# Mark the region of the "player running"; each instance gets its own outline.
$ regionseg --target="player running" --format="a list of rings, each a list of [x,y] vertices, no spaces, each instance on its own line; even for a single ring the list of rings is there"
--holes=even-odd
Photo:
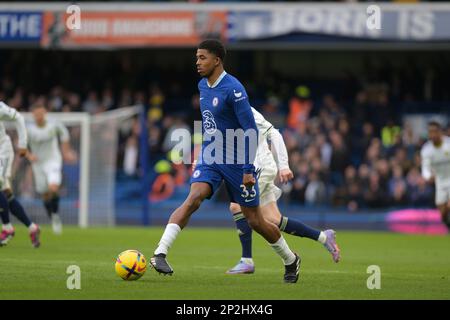
[[[4,127],[2,121],[14,121],[19,138],[18,145],[18,152],[21,157],[27,157],[27,134],[24,120],[21,114],[0,100],[0,191],[0,214],[2,222],[2,231],[0,235],[0,247],[5,245],[15,236],[15,231],[10,221],[9,212],[18,218],[24,225],[28,227],[32,245],[36,248],[40,246],[40,239],[39,241],[40,230],[39,226],[30,220],[22,206],[14,196],[11,185],[12,166],[14,159],[14,152],[11,140]]]
[[[436,192],[435,197],[435,203],[441,214],[442,221],[450,231],[450,149],[450,137],[444,135],[441,124],[436,121],[431,121],[428,125],[428,133],[429,141],[424,144],[421,150],[422,168],[422,175],[427,182],[435,182],[435,188]]]
[[[53,232],[59,235],[62,233],[62,223],[59,214],[59,191],[62,179],[62,166],[63,156],[66,161],[72,162],[76,160],[76,156],[70,146],[69,139],[70,139],[68,130],[61,122],[47,119],[47,111],[44,105],[37,105],[32,107],[33,121],[27,124],[27,128],[29,133],[29,146],[31,150],[27,158],[31,162],[34,178],[36,190],[41,196],[48,215],[51,220]],[[61,152],[59,146],[59,140],[61,143]]]
[[[264,218],[278,226],[281,231],[295,236],[304,237],[320,242],[331,253],[333,260],[337,263],[340,259],[340,250],[335,239],[335,230],[329,230],[321,231],[312,228],[295,219],[285,217],[281,214],[277,205],[277,201],[283,192],[275,185],[274,181],[278,173],[281,184],[285,183],[293,178],[293,174],[289,167],[287,150],[282,136],[277,129],[256,110],[252,108],[253,113],[257,127],[263,139],[260,142],[257,151],[254,165],[258,174],[258,181],[260,193],[260,201],[261,211]],[[232,202],[230,205],[230,211],[233,215],[234,220],[237,228],[242,249],[242,257],[236,266],[226,272],[229,274],[241,274],[254,273],[255,269],[252,257],[252,230],[242,212],[239,204]],[[270,143],[271,150],[268,143]]]
[[[243,213],[252,228],[263,236],[282,259],[285,266],[284,282],[293,283],[297,282],[300,268],[300,257],[291,251],[276,225],[265,220],[260,212],[259,201],[259,191],[255,169],[253,163],[256,152],[249,142],[244,154],[244,164],[237,164],[237,160],[241,150],[234,148],[234,139],[232,144],[233,148],[227,147],[226,135],[231,131],[235,132],[240,129],[249,134],[253,133],[257,140],[258,131],[244,87],[237,79],[224,71],[223,63],[226,52],[222,44],[216,40],[205,40],[198,47],[196,57],[197,72],[203,77],[199,83],[203,138],[202,149],[196,169],[192,176],[190,192],[184,203],[172,213],[158,246],[151,260],[151,265],[161,274],[172,274],[173,270],[166,260],[166,256],[180,231],[187,225],[190,217],[200,206],[203,200],[211,198],[224,179],[231,200],[240,204]],[[217,143],[224,146],[219,149],[213,149],[218,153],[223,150],[227,158],[224,164],[209,161],[207,151]],[[253,147],[257,146],[257,141],[253,141]],[[245,141],[245,137],[237,143]]]

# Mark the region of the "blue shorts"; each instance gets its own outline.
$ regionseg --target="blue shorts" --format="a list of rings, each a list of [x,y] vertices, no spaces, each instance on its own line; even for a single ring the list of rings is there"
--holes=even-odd
[[[234,165],[199,164],[192,175],[190,183],[201,182],[207,183],[211,186],[212,192],[211,196],[208,199],[215,193],[220,186],[223,179],[224,181],[231,201],[239,204],[245,207],[255,207],[259,205],[259,190],[256,172],[252,173],[256,180],[256,184],[250,189],[246,188],[242,183],[243,175],[243,165]]]

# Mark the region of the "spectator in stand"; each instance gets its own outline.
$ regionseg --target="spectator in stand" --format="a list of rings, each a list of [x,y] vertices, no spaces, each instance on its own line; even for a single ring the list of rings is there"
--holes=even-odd
[[[133,103],[132,94],[130,89],[128,88],[123,88],[121,91],[118,106],[121,107],[131,106]]]
[[[362,134],[360,137],[358,134],[358,129],[353,137],[353,155],[356,163],[360,164],[364,159],[364,155],[366,154],[372,140],[375,136],[374,129],[373,125],[369,122],[365,122],[362,126]]]
[[[202,121],[202,117],[200,109],[200,101],[199,99],[200,97],[198,93],[195,93],[191,98],[191,111],[190,109],[188,120],[189,118],[188,124],[190,128],[191,132],[193,132],[194,128],[194,122],[197,121]]]
[[[68,101],[67,105],[70,111],[74,112],[78,112],[82,111],[81,104],[81,99],[79,94],[75,93],[71,92],[73,93],[68,94]]]
[[[335,122],[345,117],[345,114],[343,110],[337,102],[334,96],[330,94],[325,94],[322,100],[322,103],[321,110],[325,111],[328,116]]]
[[[363,206],[362,191],[363,190],[360,178],[358,177],[358,173],[355,167],[349,165],[345,170],[345,183],[341,190],[342,193],[341,196],[344,202],[343,205],[346,205],[349,211],[354,212],[358,210],[359,208]]]
[[[306,162],[301,160],[301,157],[299,153],[294,154],[294,160],[292,161],[293,165],[290,167],[294,168],[294,179],[292,183],[293,188],[290,194],[291,198],[295,199],[301,203],[304,203],[305,197],[305,192],[308,182],[308,176],[310,168]]]
[[[433,202],[433,194],[434,192],[433,185],[428,184],[425,179],[421,176],[420,172],[417,168],[413,168],[408,175],[407,179],[408,183],[407,188],[408,186],[408,192],[410,201],[409,202],[411,206],[418,207],[433,207],[434,203]]]
[[[310,145],[313,140],[313,137],[309,134],[307,125],[300,125],[295,131],[291,130],[287,130],[285,134],[291,145],[292,144],[301,150],[299,151],[304,151]]]
[[[407,205],[407,187],[405,179],[403,174],[403,170],[401,166],[397,165],[392,170],[393,173],[388,185],[389,195],[392,205],[397,206]]]
[[[63,90],[61,86],[55,86],[51,91],[49,99],[48,104],[49,111],[53,112],[57,112],[62,110],[63,106]]]
[[[383,189],[387,189],[390,177],[390,171],[389,162],[385,159],[384,158],[376,161],[374,170],[378,173],[379,177],[379,182],[381,186]]]
[[[322,134],[321,134],[317,136],[316,140],[316,144],[320,150],[320,157],[321,161],[327,170],[330,166],[331,161],[332,153],[333,150],[331,145],[329,144],[327,140],[326,135]]]
[[[305,190],[305,204],[310,205],[317,205],[326,203],[326,187],[324,182],[320,178],[320,174],[316,171],[312,171],[309,175],[309,182]]]
[[[352,138],[350,132],[350,125],[346,117],[342,116],[338,121],[338,131],[341,135],[343,140],[344,140],[344,143],[351,154],[351,152],[353,144]]]
[[[359,78],[346,97],[355,97],[350,101],[342,101],[335,83],[330,86],[318,79],[311,87],[318,88],[324,92],[329,88],[331,93],[324,93],[313,102],[310,88],[306,85],[292,86],[293,80],[277,74],[269,81],[265,79],[247,79],[252,82],[248,87],[258,99],[255,104],[274,125],[282,130],[295,178],[289,188],[285,188],[285,199],[295,202],[318,205],[331,202],[347,207],[352,212],[367,208],[377,208],[388,205],[400,206],[404,205],[423,206],[433,204],[433,187],[426,184],[420,176],[420,156],[418,152],[424,140],[410,123],[400,126],[397,112],[404,103],[413,99],[412,91],[404,80],[401,72],[393,75],[401,85],[397,86],[379,72],[368,72],[369,79]],[[84,74],[76,71],[89,69],[86,61],[78,57],[69,59],[69,63],[55,61],[51,70],[59,70],[51,81],[39,81],[47,78],[48,69],[38,71],[26,79],[21,79],[20,74],[11,72],[20,68],[26,70],[26,61],[18,58],[22,53],[16,52],[0,61],[0,99],[23,112],[36,103],[47,105],[55,112],[73,112],[86,111],[92,114],[135,104],[147,105],[150,109],[147,115],[149,135],[148,143],[153,160],[167,160],[167,152],[174,146],[169,142],[171,132],[178,128],[187,128],[195,120],[201,120],[199,98],[195,87],[185,86],[185,82],[180,80],[188,74],[181,67],[179,77],[165,78],[164,72],[153,66],[151,72],[138,72],[139,67],[128,52],[106,61],[116,67],[120,77],[108,76],[101,87],[90,86],[100,81],[93,79],[83,79]],[[135,130],[121,140],[127,166],[123,167],[127,173],[136,172],[137,134]],[[70,134],[79,137],[79,128],[73,127]],[[184,173],[176,177],[178,185],[183,178]],[[399,100],[393,106],[391,96]],[[294,96],[288,100],[289,92],[295,92]],[[186,117],[176,117],[178,111]],[[32,91],[25,83],[32,83]],[[445,88],[445,81],[441,81],[441,86]],[[450,125],[446,130],[450,136]],[[66,79],[67,74],[74,76]]]
[[[266,103],[261,107],[261,112],[266,119],[270,119],[270,121],[276,129],[277,128],[284,128],[285,126],[286,115],[283,113],[280,107],[281,103],[280,98],[275,95],[270,95],[267,99]]]
[[[369,177],[369,185],[368,189],[364,190],[364,195],[363,193],[364,200],[366,204],[369,208],[379,208],[384,206],[387,204],[386,197],[387,193],[380,183],[380,179],[379,174],[374,170]]]
[[[91,90],[88,94],[87,98],[83,103],[82,108],[84,112],[88,112],[90,114],[95,114],[104,111],[99,102],[97,93],[95,90]]]
[[[332,150],[330,165],[331,179],[331,183],[338,186],[342,185],[343,181],[343,173],[345,169],[349,163],[349,152],[347,147],[344,143],[344,141],[340,133],[334,130],[329,134],[329,137],[331,142]]]
[[[112,110],[115,106],[115,101],[113,93],[114,92],[110,89],[112,88],[105,88],[102,93],[102,96],[101,105],[103,109],[103,110],[107,111],[108,110]]]
[[[290,99],[289,104],[289,113],[287,119],[287,127],[293,130],[298,130],[296,129],[302,128],[303,131],[313,106],[312,100],[310,98],[310,90],[307,86],[299,85],[295,90],[295,96]]]

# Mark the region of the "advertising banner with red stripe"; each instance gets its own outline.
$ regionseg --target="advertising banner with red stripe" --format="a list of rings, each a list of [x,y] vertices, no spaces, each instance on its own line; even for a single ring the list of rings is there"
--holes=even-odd
[[[227,13],[223,11],[182,11],[140,12],[130,11],[124,12],[112,11],[106,12],[90,11],[82,11],[79,28],[72,29],[68,23],[70,15],[64,12],[54,12],[46,11],[43,18],[43,32],[41,40],[41,46],[49,48],[70,48],[133,47],[166,46],[194,46],[204,38],[218,38],[226,41],[227,23]]]

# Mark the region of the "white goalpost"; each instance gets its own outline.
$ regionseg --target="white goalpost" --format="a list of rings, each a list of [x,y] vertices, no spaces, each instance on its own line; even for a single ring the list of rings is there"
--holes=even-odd
[[[82,228],[86,228],[91,225],[115,226],[115,184],[117,169],[117,158],[119,143],[119,132],[125,126],[129,126],[129,122],[143,110],[142,106],[133,106],[118,109],[94,115],[82,112],[64,113],[48,113],[48,118],[60,121],[69,129],[72,147],[78,155],[76,163],[63,165],[63,180],[61,188],[60,214],[64,224],[77,224]],[[32,185],[32,175],[30,166],[16,157],[14,175],[14,187],[16,195],[21,201],[29,215],[38,223],[50,223],[44,208]],[[32,119],[30,113],[22,113],[28,122]]]

